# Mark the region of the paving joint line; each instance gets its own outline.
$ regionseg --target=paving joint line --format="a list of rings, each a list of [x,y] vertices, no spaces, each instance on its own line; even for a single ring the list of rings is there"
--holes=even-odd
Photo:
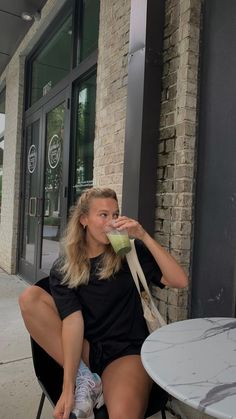
[[[30,357],[25,357],[11,360],[5,361],[0,361],[0,365],[5,365],[11,363],[17,362],[29,359],[32,359],[32,356],[28,356]]]

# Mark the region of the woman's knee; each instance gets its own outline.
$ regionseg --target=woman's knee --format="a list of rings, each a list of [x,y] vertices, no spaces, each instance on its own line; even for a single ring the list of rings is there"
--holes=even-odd
[[[39,304],[45,300],[46,297],[50,302],[51,296],[47,293],[42,288],[33,285],[24,290],[19,297],[19,304],[21,311],[23,315],[35,310],[35,306]]]
[[[36,298],[37,290],[34,289],[37,287],[31,286],[27,288],[21,293],[21,294],[18,299],[20,308],[23,312],[30,306],[35,302]]]

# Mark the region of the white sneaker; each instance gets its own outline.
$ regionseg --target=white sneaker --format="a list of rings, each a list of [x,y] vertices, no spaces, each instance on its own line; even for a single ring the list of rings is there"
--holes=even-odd
[[[80,365],[79,372],[76,379],[75,400],[75,405],[70,415],[70,419],[94,419],[94,413],[93,411],[94,407],[100,408],[104,403],[102,391],[102,383],[100,378],[97,374],[93,374],[83,363]]]

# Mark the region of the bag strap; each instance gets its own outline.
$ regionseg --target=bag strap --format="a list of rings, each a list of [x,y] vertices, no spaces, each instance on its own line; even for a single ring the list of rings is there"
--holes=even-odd
[[[141,293],[138,276],[136,270],[135,256],[134,245],[134,240],[130,240],[131,244],[131,251],[126,254],[127,263],[128,263],[133,279],[137,289],[139,293],[140,295]]]
[[[146,291],[150,298],[152,298],[151,295],[144,273],[141,266],[138,258],[134,241],[134,239],[130,239],[131,245],[131,251],[125,255],[131,272],[136,286],[138,290],[138,291],[140,295],[140,292],[139,279],[142,284],[145,291]]]
[[[146,279],[138,258],[135,246],[134,239],[130,240],[131,244],[131,251],[128,253],[126,255],[127,262],[129,266],[132,276],[138,291],[141,296],[141,294],[139,282],[139,279],[142,284],[144,289],[148,295],[150,300],[151,301],[152,301],[155,306],[156,311],[156,315],[160,326],[162,326],[166,325],[166,321],[163,318],[158,309],[153,301],[153,299],[146,281]]]

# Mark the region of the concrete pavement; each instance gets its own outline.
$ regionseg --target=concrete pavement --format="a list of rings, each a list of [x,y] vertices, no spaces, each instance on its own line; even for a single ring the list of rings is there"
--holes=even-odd
[[[15,275],[9,275],[0,269],[0,419],[35,419],[38,406],[41,394],[41,391],[34,373],[32,361],[30,344],[28,332],[26,330],[21,316],[18,304],[18,297],[27,285]],[[52,418],[52,407],[46,399],[41,419],[47,419]]]

